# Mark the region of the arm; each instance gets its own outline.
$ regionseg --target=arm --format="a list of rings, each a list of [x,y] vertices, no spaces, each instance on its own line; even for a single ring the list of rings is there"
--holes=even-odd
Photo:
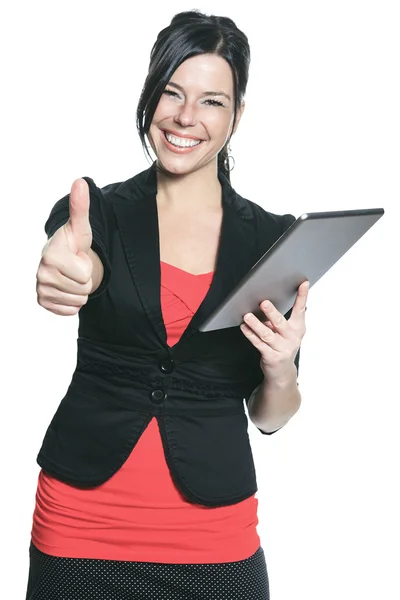
[[[265,377],[263,382],[254,390],[249,399],[248,406],[248,412],[250,420],[260,429],[267,432],[272,432],[277,430],[284,426],[300,408],[301,402],[301,395],[297,383],[297,370],[295,364],[288,376],[281,380],[276,380],[268,381]]]
[[[299,286],[293,309],[287,313],[288,319],[277,311],[270,301],[262,302],[260,307],[267,317],[267,322],[262,322],[251,313],[244,316],[244,322],[241,326],[242,332],[259,351],[261,356],[260,365],[264,378],[262,382],[251,394],[247,402],[248,414],[250,419],[262,433],[270,434],[275,432],[288,422],[299,409],[301,404],[301,396],[297,386],[297,376],[301,341],[305,333],[305,315],[309,284],[305,282]]]

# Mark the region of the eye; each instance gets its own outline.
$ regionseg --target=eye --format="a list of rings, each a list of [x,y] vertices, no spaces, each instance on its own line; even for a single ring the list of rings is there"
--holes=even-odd
[[[218,106],[222,107],[225,105],[221,102],[213,99],[208,99],[204,102],[212,106]]]
[[[170,90],[166,89],[168,90],[164,90],[163,94],[165,94],[171,96],[178,97],[178,94],[174,91]]]

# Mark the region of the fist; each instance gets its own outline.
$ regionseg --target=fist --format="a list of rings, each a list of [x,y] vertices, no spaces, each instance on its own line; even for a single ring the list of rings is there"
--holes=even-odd
[[[92,232],[89,220],[90,197],[88,185],[84,179],[78,179],[73,182],[69,199],[69,221],[57,230],[44,247],[36,276],[37,282],[36,287],[38,304],[56,314],[65,316],[77,314],[82,306],[87,303],[92,287],[93,262],[89,254],[92,242]]]

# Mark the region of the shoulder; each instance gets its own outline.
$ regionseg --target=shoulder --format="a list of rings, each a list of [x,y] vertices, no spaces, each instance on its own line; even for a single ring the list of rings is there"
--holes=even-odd
[[[124,182],[117,182],[108,184],[102,187],[96,184],[93,178],[86,176],[81,177],[88,183],[89,189],[90,194],[102,200],[111,201],[113,199],[115,192]]]
[[[151,167],[125,180],[115,182],[99,187],[91,177],[82,177],[87,181],[91,193],[111,203],[116,198],[132,201],[156,192],[156,178],[154,166]]]
[[[279,214],[266,210],[257,203],[241,196],[235,191],[235,202],[243,219],[246,219],[253,224],[253,234],[255,238],[255,242],[260,256],[266,252],[296,220],[292,214],[287,213]]]
[[[274,227],[278,229],[283,233],[296,219],[293,215],[288,213],[282,214],[277,214],[266,210],[262,207],[253,201],[247,200],[252,211],[256,219],[260,224],[261,226]]]
[[[257,203],[242,196],[235,191],[234,191],[236,202],[243,216],[254,220],[255,224],[258,229],[276,230],[276,231],[281,234],[297,219],[291,214],[287,213],[279,214],[268,211]]]

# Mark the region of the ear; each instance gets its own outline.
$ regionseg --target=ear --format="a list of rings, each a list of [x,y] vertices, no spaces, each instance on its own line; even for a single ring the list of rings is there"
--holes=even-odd
[[[245,101],[242,101],[241,106],[237,114],[236,119],[235,127],[234,128],[231,135],[233,135],[237,130],[242,116],[245,108]]]

